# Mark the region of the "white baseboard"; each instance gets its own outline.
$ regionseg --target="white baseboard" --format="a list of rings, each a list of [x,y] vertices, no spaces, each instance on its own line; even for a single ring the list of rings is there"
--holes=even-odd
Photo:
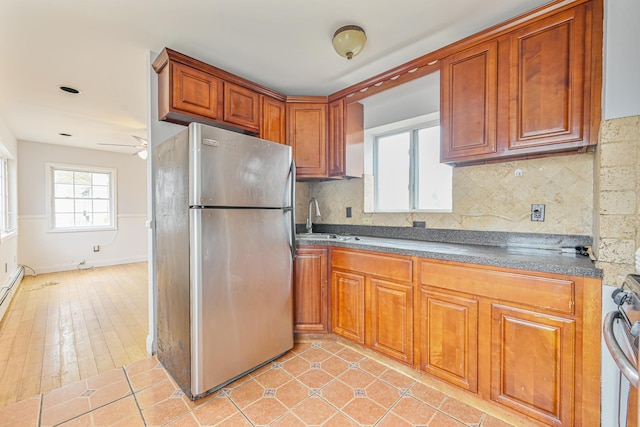
[[[0,321],[2,320],[9,306],[17,288],[21,281],[24,276],[24,267],[20,265],[1,287],[0,290]]]
[[[95,262],[87,262],[79,269],[77,263],[60,265],[46,266],[29,266],[35,270],[37,274],[51,273],[74,270],[82,270],[89,269],[92,267],[101,267],[149,261],[147,256],[143,256],[141,257],[135,257],[119,259],[114,259],[102,260]]]

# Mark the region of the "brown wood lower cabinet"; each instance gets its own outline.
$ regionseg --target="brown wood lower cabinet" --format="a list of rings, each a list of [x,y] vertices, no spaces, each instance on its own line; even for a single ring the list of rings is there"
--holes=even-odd
[[[327,314],[323,314],[327,255],[330,254],[331,290],[329,301],[331,332],[365,346],[422,371],[453,386],[466,390],[481,399],[507,409],[534,424],[556,426],[598,426],[600,419],[600,355],[601,279],[518,270],[428,259],[344,248],[303,247],[299,249],[296,264],[296,332],[324,331]]]
[[[408,364],[413,364],[413,286],[374,278],[370,278],[368,283],[369,297],[367,314],[368,320],[367,327],[370,332],[368,339],[369,346],[378,351]]]
[[[297,251],[294,269],[294,332],[323,333],[328,332],[328,248],[324,247],[299,247]]]
[[[495,304],[491,304],[491,399],[549,425],[573,425],[573,417],[575,377],[576,320]]]
[[[365,344],[365,278],[363,275],[350,272],[332,271],[332,332],[361,344]]]
[[[473,392],[477,392],[478,372],[478,299],[448,294],[422,289],[420,303],[420,325],[421,333],[419,341],[421,357],[420,368],[425,371],[444,380]]]
[[[413,261],[410,257],[373,253],[365,251],[341,249],[333,248],[332,257],[332,332],[374,349],[406,364],[412,365],[414,352],[413,311],[414,302]]]
[[[562,426],[599,426],[599,388],[601,288],[600,279],[521,271],[443,261],[421,260],[420,265],[420,362],[421,369],[450,383],[477,393],[479,397],[510,409],[541,425]]]

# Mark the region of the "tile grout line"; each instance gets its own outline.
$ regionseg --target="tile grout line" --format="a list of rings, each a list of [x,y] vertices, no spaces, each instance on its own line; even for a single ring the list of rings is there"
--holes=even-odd
[[[131,393],[133,397],[139,412],[140,416],[145,427],[147,427],[147,423],[145,418],[140,407],[137,397],[136,392],[135,392],[125,366],[122,366],[121,369],[122,369],[130,389]]]
[[[43,406],[44,394],[41,393],[40,395],[39,414],[38,412],[37,426],[40,427],[41,427],[41,423]]]

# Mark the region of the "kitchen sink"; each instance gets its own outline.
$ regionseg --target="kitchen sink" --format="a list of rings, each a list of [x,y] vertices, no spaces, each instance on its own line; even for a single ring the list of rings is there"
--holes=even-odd
[[[353,238],[353,236],[347,236],[331,233],[299,233],[301,234],[296,234],[296,238],[302,240],[326,240],[345,241]]]

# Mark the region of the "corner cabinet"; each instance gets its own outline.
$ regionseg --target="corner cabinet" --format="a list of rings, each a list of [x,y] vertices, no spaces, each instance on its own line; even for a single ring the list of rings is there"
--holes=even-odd
[[[293,148],[293,156],[296,163],[297,178],[328,178],[327,157],[328,153],[327,136],[327,103],[325,97],[288,97],[287,102],[287,113],[286,118],[288,134],[288,144]]]
[[[560,152],[582,152],[597,143],[597,134],[593,134],[592,128],[597,128],[599,110],[594,106],[600,102],[597,91],[601,84],[601,77],[598,68],[601,64],[601,55],[597,50],[600,44],[593,36],[598,25],[593,1],[560,12],[546,15],[466,50],[444,58],[441,65],[441,90],[442,162],[457,165],[472,164],[501,159],[537,157]]]
[[[294,333],[327,333],[329,329],[328,316],[329,312],[328,305],[329,291],[328,286],[328,247],[298,247],[294,267],[294,287],[293,291],[294,303]]]

